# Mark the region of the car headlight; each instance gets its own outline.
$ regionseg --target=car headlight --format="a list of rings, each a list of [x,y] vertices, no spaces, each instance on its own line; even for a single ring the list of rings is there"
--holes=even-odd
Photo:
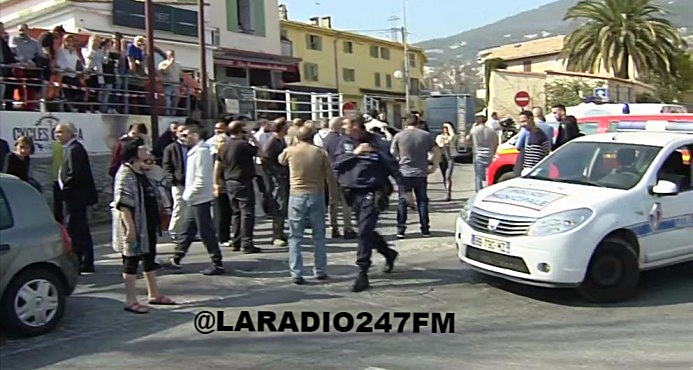
[[[467,223],[471,216],[472,206],[474,202],[474,198],[470,198],[464,205],[459,215],[462,221],[466,223]]]
[[[569,231],[579,226],[589,219],[593,213],[592,210],[585,208],[582,208],[573,210],[561,212],[544,217],[537,220],[533,223],[529,230],[528,235],[533,236],[544,236],[562,233]]]

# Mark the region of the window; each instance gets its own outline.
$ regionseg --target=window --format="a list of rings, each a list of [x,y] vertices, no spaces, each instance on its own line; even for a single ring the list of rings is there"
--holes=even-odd
[[[314,35],[307,35],[306,38],[307,44],[307,48],[310,50],[322,51],[322,39],[320,36]]]
[[[669,181],[677,185],[679,192],[685,192],[693,189],[692,175],[693,167],[690,160],[690,156],[693,151],[693,145],[688,146],[683,146],[671,153],[659,170],[657,178],[659,180]]]
[[[354,82],[355,80],[355,70],[353,69],[344,68],[343,71],[343,77],[344,81],[349,82]]]
[[[13,220],[11,210],[4,193],[0,188],[0,230],[10,229],[13,225]]]
[[[578,128],[579,126],[580,131],[584,133],[585,135],[589,135],[598,134],[599,132],[599,123],[595,122],[586,122],[582,123],[579,123]]]
[[[353,43],[350,41],[344,41],[343,44],[344,53],[349,54],[353,54]]]
[[[318,81],[318,65],[313,63],[305,63],[304,66],[304,73],[307,81]]]
[[[252,0],[226,0],[226,23],[228,31],[250,34],[265,37],[265,16],[264,1]]]
[[[380,50],[381,58],[386,60],[390,60],[390,50],[386,48],[381,48]]]
[[[388,74],[386,74],[386,88],[391,89],[392,87],[392,75]]]
[[[530,60],[526,60],[528,61],[523,61],[523,71],[526,72],[531,72],[532,70],[532,61]]]
[[[416,55],[412,53],[410,53],[408,57],[409,61],[409,63],[410,67],[416,67]]]
[[[238,28],[242,32],[254,33],[254,23],[253,0],[237,0]]]
[[[613,143],[577,142],[567,142],[561,149],[538,164],[526,177],[542,180],[569,183],[597,187],[603,187],[626,190],[631,189],[639,183],[662,148],[655,146]]]
[[[370,49],[370,56],[374,58],[379,58],[379,47],[377,46],[371,46]]]
[[[376,72],[374,75],[375,83],[375,87],[381,87],[381,74]]]
[[[419,80],[415,78],[411,78],[410,81],[410,94],[413,95],[419,95],[420,93],[420,89]]]

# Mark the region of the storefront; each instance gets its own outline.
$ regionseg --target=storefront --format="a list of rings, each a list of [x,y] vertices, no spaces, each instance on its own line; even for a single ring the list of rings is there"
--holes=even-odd
[[[299,59],[291,57],[278,55],[259,53],[235,49],[222,48],[214,52],[214,74],[217,82],[246,86],[254,86],[281,89],[288,83],[300,82],[300,74],[298,68]]]

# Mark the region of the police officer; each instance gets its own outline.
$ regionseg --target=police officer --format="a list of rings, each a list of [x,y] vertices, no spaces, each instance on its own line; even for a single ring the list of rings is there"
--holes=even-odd
[[[389,274],[393,269],[398,253],[389,247],[381,235],[375,231],[379,215],[387,206],[387,199],[393,189],[388,176],[393,176],[399,183],[401,177],[397,163],[393,157],[386,151],[379,149],[378,139],[372,134],[366,131],[365,120],[360,114],[353,117],[345,118],[343,122],[344,135],[341,140],[336,152],[335,160],[333,164],[339,183],[344,190],[348,202],[356,214],[358,222],[358,250],[356,263],[360,269],[359,275],[351,290],[358,293],[369,288],[368,273],[371,263],[371,255],[374,248],[385,257],[386,262],[383,271]]]

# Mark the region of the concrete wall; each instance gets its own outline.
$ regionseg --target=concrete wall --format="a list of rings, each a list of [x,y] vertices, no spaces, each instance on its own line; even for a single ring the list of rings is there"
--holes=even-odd
[[[546,100],[545,91],[546,75],[542,73],[517,73],[506,71],[495,71],[491,73],[490,84],[490,99],[488,107],[488,112],[497,112],[501,118],[506,115],[510,115],[514,117],[523,109],[515,104],[514,99],[515,94],[520,91],[525,91],[529,93],[530,97],[530,101],[526,108],[530,108],[533,106],[544,106]]]

